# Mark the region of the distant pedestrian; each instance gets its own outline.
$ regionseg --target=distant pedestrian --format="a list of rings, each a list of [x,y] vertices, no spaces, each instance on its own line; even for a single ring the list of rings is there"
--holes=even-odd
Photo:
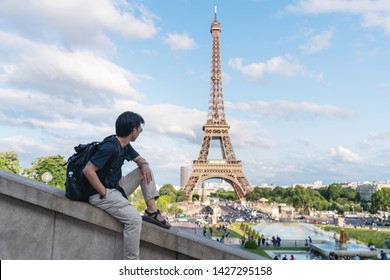
[[[311,244],[312,242],[312,240],[310,236],[308,236],[309,243]]]
[[[244,245],[246,240],[245,241],[245,237],[244,234],[241,238],[241,244]]]
[[[262,246],[265,246],[265,242],[266,240],[264,234],[262,234],[261,239]]]
[[[274,237],[273,235],[271,239],[274,247],[276,246],[276,240],[275,235]]]
[[[387,259],[387,255],[382,249],[380,252],[380,259],[383,260],[387,260],[388,258]]]
[[[279,257],[276,255],[275,254],[274,260],[279,260]]]
[[[291,255],[290,260],[295,260],[295,259],[294,255]]]
[[[281,239],[277,234],[276,243],[279,248],[281,244]]]
[[[212,237],[213,231],[212,227],[210,225],[209,230],[210,239]]]

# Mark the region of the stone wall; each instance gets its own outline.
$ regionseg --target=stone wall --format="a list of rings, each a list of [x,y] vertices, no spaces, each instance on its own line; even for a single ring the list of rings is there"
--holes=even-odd
[[[106,260],[123,259],[123,250],[122,225],[109,215],[103,211],[86,203],[71,201],[65,197],[64,191],[5,171],[0,170],[0,259],[47,260],[51,259],[62,260],[70,259],[77,260],[83,259],[96,260],[101,259]],[[141,259],[147,260],[168,259],[208,259],[212,260],[227,259],[263,259],[263,258],[240,249],[231,247],[212,240],[173,228],[167,230],[148,223],[143,222],[141,237]]]

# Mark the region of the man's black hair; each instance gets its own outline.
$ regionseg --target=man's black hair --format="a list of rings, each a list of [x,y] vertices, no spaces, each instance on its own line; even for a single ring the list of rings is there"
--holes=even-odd
[[[116,135],[120,137],[125,137],[131,134],[134,128],[138,129],[140,126],[144,124],[144,120],[141,115],[138,114],[130,111],[127,111],[118,116],[118,117],[115,124],[116,130]]]

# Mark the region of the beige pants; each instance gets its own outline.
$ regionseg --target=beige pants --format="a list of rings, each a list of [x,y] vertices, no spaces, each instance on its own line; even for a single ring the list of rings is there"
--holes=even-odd
[[[89,199],[89,203],[107,212],[123,224],[124,259],[139,259],[140,236],[142,225],[142,219],[140,214],[130,203],[127,199],[125,199],[119,191],[115,189],[107,189],[107,193],[106,198],[100,200],[100,194],[93,195]],[[119,184],[124,190],[127,196],[131,195],[140,185],[145,201],[148,201],[153,198],[157,199],[159,195],[157,189],[154,178],[154,175],[151,182],[147,185],[142,179],[139,167],[137,168],[121,178]]]

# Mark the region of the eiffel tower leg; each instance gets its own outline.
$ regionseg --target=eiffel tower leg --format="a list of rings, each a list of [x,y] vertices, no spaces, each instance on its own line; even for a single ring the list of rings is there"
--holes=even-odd
[[[192,194],[192,193],[194,189],[198,184],[200,176],[198,175],[191,175],[188,180],[183,189],[185,192],[188,200],[189,199],[190,201]]]

